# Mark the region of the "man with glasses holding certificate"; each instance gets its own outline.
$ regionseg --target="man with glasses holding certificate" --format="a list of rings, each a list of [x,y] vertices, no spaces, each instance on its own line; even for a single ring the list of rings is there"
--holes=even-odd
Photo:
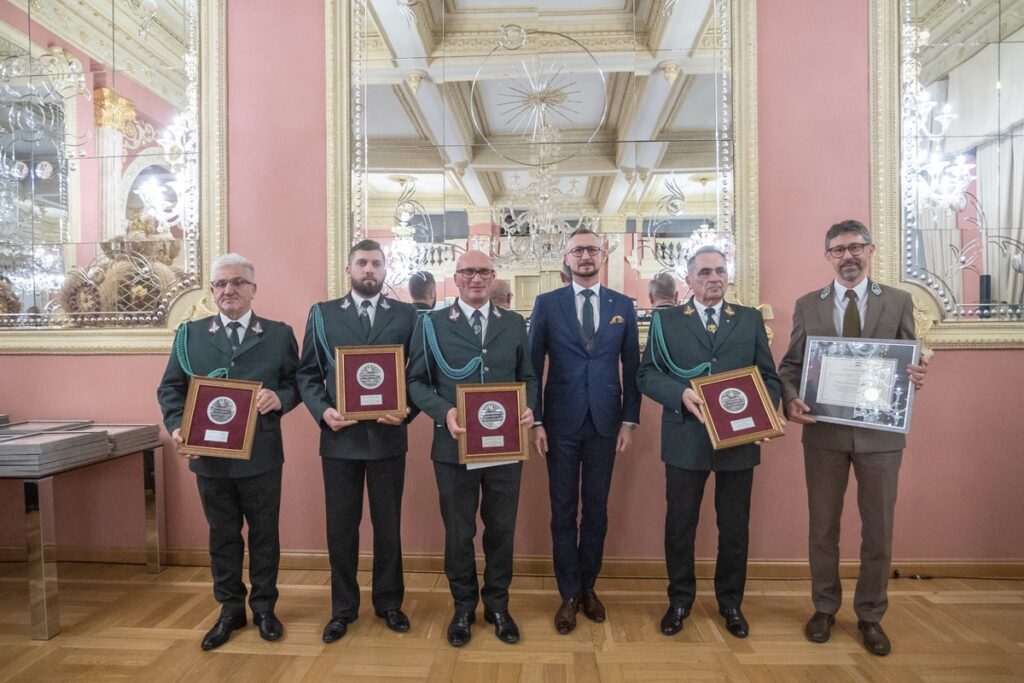
[[[522,465],[521,461],[490,463],[459,464],[458,436],[468,430],[458,422],[457,389],[459,384],[525,383],[527,406],[537,405],[537,383],[531,363],[524,319],[517,313],[490,305],[487,287],[496,274],[488,256],[480,251],[468,251],[458,258],[454,279],[460,297],[450,306],[421,315],[412,341],[408,378],[408,394],[414,404],[433,419],[435,426],[431,455],[433,461],[445,531],[445,569],[454,603],[454,615],[447,629],[447,641],[456,648],[469,643],[477,605],[483,599],[485,621],[494,625],[496,637],[510,645],[520,640],[519,628],[510,614],[508,589],[513,575],[513,547]],[[485,559],[484,584],[481,590],[477,578],[474,543],[478,509],[484,525],[483,547]],[[533,424],[533,410],[528,407],[518,418],[520,424],[528,426]]]
[[[212,263],[211,292],[219,314],[185,323],[179,329],[157,395],[166,427],[177,445],[182,445],[181,428],[191,376],[209,376],[262,382],[263,387],[255,397],[259,416],[249,460],[190,456],[189,468],[196,474],[198,490],[209,528],[209,548],[214,595],[221,608],[219,619],[201,641],[202,650],[211,650],[227,643],[233,631],[246,626],[246,588],[243,582],[243,520],[248,526],[249,574],[251,589],[247,597],[261,638],[270,641],[281,639],[284,629],[274,612],[278,597],[277,580],[280,552],[278,528],[283,460],[281,417],[300,402],[295,377],[298,363],[298,347],[289,325],[257,316],[250,307],[257,291],[253,264],[238,254],[225,254]]]
[[[557,631],[565,636],[576,627],[576,615],[580,607],[591,621],[605,622],[606,610],[594,589],[601,566],[608,523],[607,505],[616,452],[626,452],[632,441],[632,432],[639,423],[641,396],[635,380],[640,362],[637,315],[631,299],[600,285],[600,271],[608,256],[602,237],[582,227],[571,235],[564,259],[572,275],[571,285],[538,296],[531,316],[530,339],[533,367],[542,378],[546,356],[549,362],[541,412],[537,416],[533,440],[538,452],[547,457],[554,567],[562,602],[553,619]]]
[[[806,638],[819,644],[827,641],[843,596],[839,573],[839,532],[843,501],[851,465],[858,484],[858,504],[861,520],[861,561],[853,604],[865,648],[875,655],[888,655],[892,646],[880,623],[887,607],[887,583],[892,551],[893,518],[899,470],[906,436],[900,433],[816,421],[799,392],[808,335],[914,340],[913,298],[907,293],[869,280],[873,247],[868,229],[857,220],[847,220],[833,225],[826,233],[824,257],[837,274],[833,282],[796,300],[790,346],[778,370],[783,382],[783,399],[788,419],[803,425],[804,460],[809,501],[809,556],[812,578],[812,595],[815,611],[805,628]],[[910,380],[920,390],[928,364],[923,358],[920,365],[908,365]]]

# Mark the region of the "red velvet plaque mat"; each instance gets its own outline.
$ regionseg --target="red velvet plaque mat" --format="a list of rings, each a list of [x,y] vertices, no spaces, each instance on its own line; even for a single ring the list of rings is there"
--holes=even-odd
[[[394,411],[405,407],[399,405],[399,394],[397,378],[396,355],[392,353],[359,353],[342,355],[345,404],[341,413],[346,416],[350,413],[360,413],[370,411]],[[377,364],[383,371],[383,381],[379,386],[367,388],[359,383],[359,370],[367,363]]]
[[[722,441],[754,433],[772,430],[774,425],[766,411],[753,376],[746,375],[703,384],[701,388],[707,408],[713,422],[718,438]],[[738,412],[731,412],[723,406],[722,395],[728,390],[739,390],[746,399],[746,406]],[[730,391],[724,402],[726,406],[734,406],[734,411],[742,402],[735,391]]]
[[[520,439],[519,410],[518,393],[513,390],[469,392],[465,396],[465,408],[467,436],[467,457],[484,457],[504,454],[519,455],[524,449]],[[504,422],[492,430],[481,424],[480,416],[482,406],[492,402],[499,404],[504,411]],[[484,411],[484,420],[497,421],[501,411],[492,408]]]
[[[207,447],[221,449],[241,450],[244,446],[245,436],[251,402],[255,401],[256,392],[248,388],[239,388],[206,385],[198,387],[192,420],[185,446],[196,448]],[[220,397],[226,397],[235,403],[235,414],[227,423],[219,424],[210,418],[210,404]]]

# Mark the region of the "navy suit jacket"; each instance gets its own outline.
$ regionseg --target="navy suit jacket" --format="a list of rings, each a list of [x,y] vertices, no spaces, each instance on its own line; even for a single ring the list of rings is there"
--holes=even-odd
[[[543,383],[541,410],[534,416],[550,433],[573,434],[581,429],[588,411],[598,432],[605,437],[617,435],[623,421],[639,423],[641,395],[635,380],[640,360],[637,317],[634,305],[628,297],[602,286],[600,290],[599,320],[595,337],[589,349],[584,345],[580,323],[577,317],[574,289],[571,285],[538,296],[530,319],[530,343],[533,366],[538,378],[543,377],[545,355],[549,359],[547,376]]]

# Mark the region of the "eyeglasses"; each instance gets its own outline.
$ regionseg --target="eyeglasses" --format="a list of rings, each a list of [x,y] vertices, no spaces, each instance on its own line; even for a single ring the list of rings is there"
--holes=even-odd
[[[841,259],[847,251],[852,256],[860,256],[869,245],[870,247],[870,243],[856,243],[846,246],[839,246],[826,249],[826,251],[833,259]]]
[[[243,285],[250,285],[255,284],[251,281],[237,276],[236,278],[215,280],[211,282],[212,288],[216,290],[222,290],[226,288],[229,283],[236,289],[240,289]]]
[[[596,246],[578,246],[570,249],[566,252],[577,258],[583,256],[584,253],[591,257],[595,257],[599,254],[604,252],[603,248]]]
[[[454,271],[467,280],[471,280],[478,275],[483,280],[489,280],[495,275],[495,271],[492,269],[482,268],[478,269],[469,268],[465,268]]]

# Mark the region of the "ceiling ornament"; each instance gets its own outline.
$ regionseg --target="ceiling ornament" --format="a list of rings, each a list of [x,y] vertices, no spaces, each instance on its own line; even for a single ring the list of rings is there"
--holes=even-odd
[[[557,163],[573,157],[594,139],[603,126],[608,114],[608,92],[606,75],[592,52],[580,42],[562,33],[524,29],[517,25],[505,25],[500,28],[497,43],[483,59],[472,81],[470,103],[476,103],[482,74],[495,68],[494,64],[499,58],[522,53],[522,57],[498,83],[497,92],[490,95],[496,100],[502,122],[513,129],[526,144],[496,142],[482,124],[476,106],[470,106],[471,120],[475,131],[491,150],[513,163],[529,166]],[[573,127],[582,103],[580,85],[573,75],[579,68],[569,69],[563,60],[577,57],[589,61],[601,84],[601,115],[599,121],[580,143],[571,145],[569,151],[560,150],[558,156],[542,152],[539,162],[533,148],[535,144],[548,144],[542,138],[562,128]]]

